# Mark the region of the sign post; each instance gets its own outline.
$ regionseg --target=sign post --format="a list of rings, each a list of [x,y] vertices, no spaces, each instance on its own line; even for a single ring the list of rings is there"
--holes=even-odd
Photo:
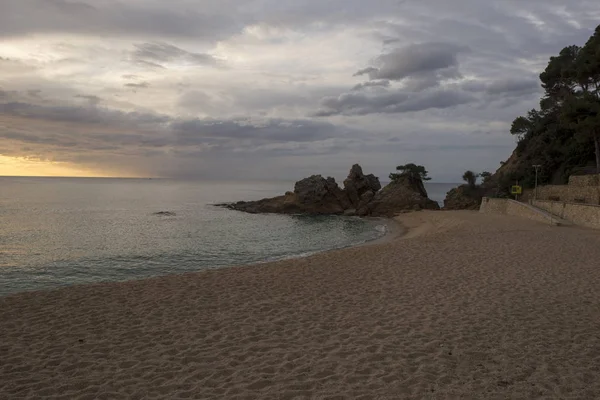
[[[518,200],[518,195],[522,194],[522,187],[518,185],[518,183],[517,181],[517,185],[513,185],[511,188],[511,195],[512,193],[515,197],[515,200],[519,201]]]
[[[541,165],[537,164],[538,165],[533,165],[534,169],[535,167],[535,189],[534,200],[537,200],[537,195],[538,177],[538,169],[541,168]]]

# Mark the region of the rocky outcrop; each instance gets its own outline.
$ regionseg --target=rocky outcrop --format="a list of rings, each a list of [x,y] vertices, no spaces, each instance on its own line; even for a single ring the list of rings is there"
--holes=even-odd
[[[462,185],[449,191],[444,200],[444,210],[478,210],[480,206],[482,199],[485,195],[486,189],[481,187],[471,187],[467,185]]]
[[[428,198],[422,181],[419,177],[408,174],[398,177],[398,180],[389,184],[376,194],[372,200],[364,208],[359,210],[359,215],[368,215],[375,216],[390,217],[407,210],[414,210],[416,211],[425,209],[436,210],[440,209],[438,203]]]
[[[314,175],[296,182],[293,192],[287,192],[282,196],[257,201],[241,202],[219,205],[232,209],[251,213],[320,214],[374,216],[391,216],[406,210],[439,209],[437,203],[427,198],[427,194],[420,178],[415,176],[405,176],[382,189],[378,178],[371,174],[365,176],[360,165],[354,165],[344,183],[344,190],[339,187],[333,177],[324,178],[320,175]]]
[[[283,196],[247,202],[243,201],[223,206],[240,211],[252,213],[315,214],[342,214],[351,206],[347,196],[342,189],[341,190],[333,178],[324,178],[320,175],[314,175],[296,182],[293,192],[288,192]]]
[[[221,206],[240,211],[251,213],[273,213],[294,214],[303,212],[297,203],[296,196],[292,193],[290,193],[285,195],[256,201],[240,201],[236,203],[226,204],[219,204],[216,206]]]
[[[323,214],[340,214],[350,207],[350,203],[346,194],[338,186],[334,178],[330,177],[325,179],[320,175],[314,175],[295,183],[294,193],[298,203],[306,213]]]
[[[346,180],[344,180],[344,189],[354,209],[359,209],[362,202],[363,206],[366,199],[362,197],[365,195],[369,198],[381,189],[381,185],[378,178],[371,174],[365,176],[360,165],[356,164],[352,166],[352,167]]]

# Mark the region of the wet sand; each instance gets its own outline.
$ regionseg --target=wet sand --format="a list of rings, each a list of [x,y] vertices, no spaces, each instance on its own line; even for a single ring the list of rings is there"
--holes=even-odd
[[[107,399],[345,399],[465,399],[600,398],[600,232],[570,227],[553,227],[523,219],[467,212],[418,212],[397,218],[408,229],[404,236],[381,243],[323,253],[308,258],[128,282],[77,286],[51,291],[16,294],[0,298],[0,398]]]

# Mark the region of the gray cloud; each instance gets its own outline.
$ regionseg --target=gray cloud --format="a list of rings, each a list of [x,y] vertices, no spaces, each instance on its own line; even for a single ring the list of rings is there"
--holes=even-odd
[[[87,101],[90,105],[94,106],[100,103],[103,100],[99,97],[94,95],[81,95],[79,94],[74,97],[79,98],[81,98],[87,100]]]
[[[134,62],[148,63],[160,66],[165,63],[180,63],[196,65],[202,65],[215,66],[219,64],[218,60],[209,54],[205,54],[189,52],[171,44],[165,43],[156,42],[152,43],[135,44],[135,49],[132,55]]]
[[[358,71],[354,76],[368,74],[371,80],[380,79],[395,80],[399,81],[411,76],[426,74],[458,66],[458,53],[469,51],[466,46],[460,46],[448,43],[432,43],[413,44],[399,49],[396,49],[389,53],[383,54],[374,60],[375,65]]]
[[[153,69],[166,69],[166,67],[160,64],[144,60],[138,59],[133,59],[133,63],[141,67],[152,70]]]
[[[9,97],[6,102],[0,103],[0,115],[5,115],[36,120],[41,120],[71,122],[89,124],[105,124],[108,126],[122,124],[130,126],[141,124],[160,124],[170,121],[169,117],[157,114],[134,112],[125,112],[108,108],[94,107],[101,100],[95,96],[78,95],[78,97],[88,100],[89,106],[83,107],[64,105],[45,105],[14,101]]]
[[[497,80],[492,82],[486,86],[486,92],[491,95],[504,94],[518,95],[525,94],[529,94],[537,92],[541,92],[539,80],[534,78],[519,78],[517,79],[507,79]]]
[[[136,89],[142,89],[150,87],[150,85],[149,83],[144,81],[145,82],[135,83],[128,83],[123,86]]]
[[[26,91],[27,95],[30,97],[38,99],[41,99],[41,95],[42,91],[39,89],[31,89]]]
[[[69,138],[68,143],[79,143],[82,148],[86,148],[86,138],[92,138],[96,147],[99,141],[102,146],[121,145],[161,147],[167,146],[214,145],[230,148],[236,147],[241,143],[254,146],[271,143],[292,142],[313,142],[346,136],[350,129],[343,129],[327,122],[293,119],[257,119],[251,118],[221,119],[178,118],[154,113],[126,112],[97,106],[98,99],[93,96],[78,95],[89,101],[89,106],[52,106],[11,101],[0,102],[0,117],[7,116],[43,122],[55,122],[81,124],[88,127],[85,132],[76,132]],[[53,133],[49,130],[34,136],[28,132],[16,134],[12,131],[5,132],[0,129],[0,137],[31,143],[61,145],[65,143],[65,133]],[[97,130],[119,131],[119,134],[109,133],[99,134]],[[18,93],[5,93],[8,101],[12,97],[16,97]]]
[[[316,172],[345,175],[350,160],[386,176],[390,165],[412,161],[425,164],[437,180],[452,180],[466,168],[493,169],[514,148],[512,137],[507,134],[512,119],[538,104],[540,88],[536,78],[550,57],[567,45],[584,43],[600,20],[597,3],[590,0],[547,0],[462,0],[450,1],[344,0],[283,2],[279,0],[205,0],[200,8],[192,1],[120,0],[0,0],[0,74],[3,86],[0,90],[0,146],[2,154],[31,155],[112,169],[171,176],[199,175],[201,171],[238,178],[264,171],[270,176],[297,177]],[[215,56],[227,61],[227,68],[179,68],[186,65],[218,67]],[[131,93],[146,86],[151,81],[151,97]],[[321,118],[304,119],[305,114]]]
[[[382,93],[373,94],[361,93],[345,93],[337,97],[332,97],[324,98],[321,102],[321,108],[315,115],[320,117],[336,115],[363,115],[375,113],[402,113],[420,111],[437,108],[438,109],[443,109],[476,101],[476,97],[464,92],[456,90],[437,90],[425,92],[417,93],[412,93],[401,91],[389,91]]]
[[[209,11],[198,11],[198,7],[190,8],[182,4],[172,7],[161,7],[157,4],[151,5],[141,2],[120,2],[112,1],[96,2],[56,0],[3,0],[0,4],[0,36],[14,36],[35,33],[68,33],[119,36],[125,34],[150,37],[193,37],[212,41],[229,36],[243,27],[221,10]]]
[[[367,67],[357,71],[357,72],[352,75],[355,76],[362,76],[362,75],[374,73],[379,71],[379,69],[374,67]]]
[[[343,135],[341,130],[330,123],[323,123],[305,120],[283,120],[271,119],[266,121],[238,120],[231,120],[227,121],[206,119],[194,119],[190,120],[176,120],[170,126],[180,139],[189,144],[205,138],[221,138],[240,140],[255,140],[261,142],[310,142],[323,140]]]
[[[390,81],[386,79],[387,80],[382,80],[370,81],[358,84],[353,87],[352,90],[359,90],[367,88],[374,88],[383,87],[385,88],[390,87]]]

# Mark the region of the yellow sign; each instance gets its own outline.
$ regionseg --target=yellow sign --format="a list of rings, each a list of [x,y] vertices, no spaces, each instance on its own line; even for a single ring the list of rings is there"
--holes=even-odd
[[[516,195],[522,194],[522,187],[517,185],[511,187],[511,194]]]

